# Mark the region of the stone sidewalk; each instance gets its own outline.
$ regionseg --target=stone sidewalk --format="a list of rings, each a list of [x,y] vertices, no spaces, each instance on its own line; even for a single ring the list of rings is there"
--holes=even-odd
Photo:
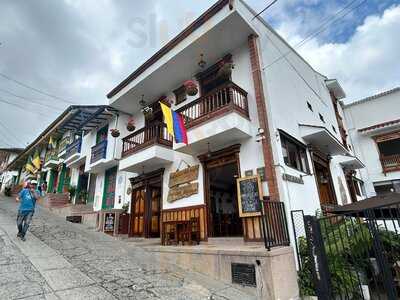
[[[231,285],[216,281],[197,273],[184,271],[173,265],[161,267],[156,258],[139,247],[126,242],[117,240],[102,233],[94,232],[81,225],[69,223],[45,210],[38,207],[34,217],[30,232],[25,243],[16,238],[17,229],[15,225],[16,203],[10,198],[0,197],[0,299],[217,299],[256,299]]]

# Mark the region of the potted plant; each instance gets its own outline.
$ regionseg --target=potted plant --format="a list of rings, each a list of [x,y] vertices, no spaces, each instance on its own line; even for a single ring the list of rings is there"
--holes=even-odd
[[[79,193],[79,199],[82,204],[86,204],[87,203],[88,193],[86,190],[81,190]]]
[[[111,132],[112,137],[116,138],[120,136],[120,131],[118,129],[114,128],[110,130]]]
[[[221,61],[219,65],[220,69],[219,67],[218,73],[217,75],[221,77],[225,76],[229,76],[234,68],[234,64],[230,61]]]
[[[192,80],[188,80],[183,83],[183,84],[185,88],[187,95],[191,96],[195,96],[198,92],[198,88],[196,82]]]
[[[134,120],[131,116],[128,120],[127,125],[127,129],[130,133],[131,132],[135,131],[135,127],[136,129]]]
[[[77,186],[69,185],[68,187],[68,191],[70,199],[71,202],[76,193],[77,188],[75,187]]]

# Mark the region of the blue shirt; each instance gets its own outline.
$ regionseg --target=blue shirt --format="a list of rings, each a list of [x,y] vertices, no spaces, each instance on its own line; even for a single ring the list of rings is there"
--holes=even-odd
[[[34,211],[35,206],[36,202],[36,198],[34,198],[35,196],[33,191],[32,193],[29,189],[25,188],[19,193],[20,204],[19,209],[20,212],[27,212]]]

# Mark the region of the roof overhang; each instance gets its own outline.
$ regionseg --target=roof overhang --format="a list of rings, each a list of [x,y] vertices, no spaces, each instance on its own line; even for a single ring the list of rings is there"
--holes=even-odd
[[[345,169],[350,170],[354,170],[364,168],[365,166],[357,157],[349,155],[341,155],[337,158],[339,158],[339,164]]]
[[[337,100],[338,100],[342,99],[346,97],[346,95],[343,89],[339,83],[336,79],[329,79],[325,80],[327,87],[332,94],[333,92],[333,94]]]
[[[317,148],[321,151],[332,156],[339,155],[348,155],[349,153],[348,151],[338,139],[328,131],[325,127],[312,125],[303,124],[299,124],[300,133],[304,141],[308,144],[313,146]]]
[[[229,4],[229,10],[233,10],[233,5],[230,0],[219,0],[199,17],[195,20],[181,32],[160,49],[125,79],[108,93],[107,96],[110,99],[119,93],[123,89],[148,69],[152,67],[155,63],[171,52],[175,47],[183,41],[190,35],[199,28],[211,18],[225,8],[226,5]]]
[[[51,136],[59,136],[68,130],[76,131],[83,130],[89,130],[94,128],[113,116],[117,111],[117,110],[106,105],[74,105],[69,107],[54,121],[28,146],[7,166],[7,169],[17,169],[23,166],[26,162],[29,156],[32,155],[37,147],[46,147]]]
[[[163,96],[166,92],[174,90],[180,87],[184,81],[190,79],[203,70],[197,65],[201,54],[203,54],[208,67],[241,46],[246,45],[249,35],[257,34],[236,10],[231,10],[226,6],[209,20],[189,35],[161,58],[155,62],[139,75],[114,94],[110,99],[110,105],[117,109],[128,112],[133,114],[140,110],[139,101],[143,95],[146,102],[151,103]]]

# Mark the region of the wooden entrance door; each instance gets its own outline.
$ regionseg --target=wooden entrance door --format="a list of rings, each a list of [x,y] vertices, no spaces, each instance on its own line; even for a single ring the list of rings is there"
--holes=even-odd
[[[144,230],[145,210],[146,188],[143,186],[132,191],[132,195],[131,204],[132,202],[131,211],[131,223],[129,236],[133,236],[140,237],[144,236]]]
[[[117,167],[112,168],[108,170],[107,169],[105,175],[104,188],[102,205],[102,209],[111,209],[114,207],[115,193],[116,181],[117,171]]]
[[[335,194],[331,175],[329,167],[329,160],[320,154],[313,153],[313,161],[317,186],[319,194],[320,202],[321,206],[330,205],[336,205],[337,203]]]
[[[149,191],[149,202],[148,200],[149,207],[148,211],[149,213],[148,218],[149,222],[146,224],[148,228],[148,236],[153,237],[159,237],[160,235],[160,229],[161,207],[161,188],[158,186],[152,186],[150,185],[148,189]]]
[[[144,174],[132,179],[131,182],[133,189],[131,203],[131,211],[129,236],[146,237],[144,238],[155,237],[160,237],[161,219],[162,187],[163,169],[148,174]]]
[[[243,226],[242,221],[239,217],[239,213],[237,205],[236,192],[236,179],[240,173],[239,154],[240,145],[233,145],[233,146],[214,152],[200,156],[199,158],[203,165],[205,172],[205,195],[207,207],[207,218],[208,222],[207,226],[208,232],[208,236],[212,237],[223,236],[243,236]],[[223,205],[215,205],[215,201],[224,202],[220,196],[216,197],[211,194],[211,187],[213,184],[212,173],[214,173],[216,169],[222,169],[229,166],[234,166],[237,172],[231,172],[229,173],[232,178],[224,178],[224,180],[231,180],[234,187],[232,193],[235,196],[231,196],[231,206],[229,211],[227,212],[222,211],[221,213],[217,212],[215,208]]]

